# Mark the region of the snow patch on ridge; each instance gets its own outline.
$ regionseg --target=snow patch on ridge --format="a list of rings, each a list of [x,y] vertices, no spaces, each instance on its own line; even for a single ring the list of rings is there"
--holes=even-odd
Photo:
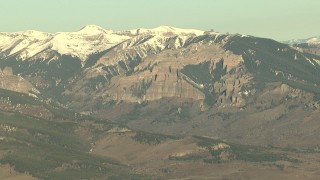
[[[319,65],[320,65],[320,60],[316,59],[312,59]]]
[[[205,34],[204,33],[204,31],[193,29],[186,29],[176,28],[168,26],[159,26],[159,27],[151,29],[144,29],[142,28],[130,30],[131,33],[134,34],[142,34],[146,33],[153,34],[170,35],[191,35],[193,34],[197,36]]]

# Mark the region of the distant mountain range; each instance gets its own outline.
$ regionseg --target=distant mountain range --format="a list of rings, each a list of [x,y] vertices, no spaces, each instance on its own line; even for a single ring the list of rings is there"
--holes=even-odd
[[[290,46],[295,48],[300,51],[307,53],[318,55],[320,55],[320,37],[318,36],[319,37],[314,37],[306,39],[292,40],[284,42],[282,42],[290,45]]]
[[[137,29],[125,31],[107,30],[94,25],[89,25],[76,32],[65,32],[49,33],[34,31],[28,31],[0,34],[0,164],[10,164],[16,171],[42,179],[142,179],[170,179],[188,177],[196,179],[206,179],[210,178],[231,179],[239,178],[238,174],[229,172],[241,172],[243,179],[261,177],[251,173],[270,171],[277,175],[268,177],[277,177],[284,172],[289,179],[300,177],[318,177],[320,125],[320,53],[319,38],[295,41],[280,42],[270,39],[238,34],[230,34],[162,26],[152,29]],[[0,171],[11,175],[11,167],[0,167]]]
[[[203,35],[204,31],[197,30],[181,29],[166,26],[162,26],[152,29],[137,29],[126,31],[120,31],[118,32],[110,30],[106,30],[96,25],[88,25],[77,32],[68,32],[48,33],[31,30],[13,33],[0,33],[0,49],[2,54],[7,57],[9,56],[16,55],[19,59],[23,60],[34,57],[39,58],[46,58],[45,52],[51,51],[55,51],[60,54],[69,55],[80,58],[83,61],[87,60],[88,56],[95,53],[103,51],[139,35],[156,35],[155,39],[163,34],[171,33],[173,35],[187,36],[191,34],[198,35]],[[156,47],[156,43],[152,45]]]
[[[304,88],[317,95],[318,90],[314,90],[314,84],[320,84],[319,79],[314,75],[319,75],[320,59],[317,55],[304,54],[292,47],[272,40],[237,34],[233,35],[189,29],[182,29],[166,26],[162,26],[152,29],[137,29],[125,31],[118,31],[106,30],[96,25],[89,25],[76,32],[69,32],[47,33],[35,31],[27,31],[12,33],[0,33],[0,66],[3,71],[13,75],[19,75],[33,85],[33,89],[43,93],[56,100],[63,101],[68,97],[70,101],[62,103],[79,110],[91,111],[111,101],[117,101],[138,102],[156,100],[167,97],[191,98],[197,100],[204,100],[211,105],[217,105],[222,104],[242,107],[247,104],[247,96],[258,91],[254,87],[255,81],[272,81],[276,80],[296,88]],[[316,37],[305,41],[316,43]]]
[[[303,44],[316,45],[320,45],[320,36],[316,37],[315,37],[304,39],[295,39],[287,41],[283,41],[283,43],[290,44],[290,45],[297,44]]]

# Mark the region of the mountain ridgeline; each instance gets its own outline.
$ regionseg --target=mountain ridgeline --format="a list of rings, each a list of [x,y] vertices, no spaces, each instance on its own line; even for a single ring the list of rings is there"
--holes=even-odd
[[[20,75],[30,82],[42,93],[49,97],[59,101],[68,100],[63,102],[74,109],[86,111],[93,110],[97,102],[102,100],[103,104],[107,104],[111,101],[140,102],[170,97],[190,98],[196,100],[204,100],[209,105],[226,104],[240,107],[246,104],[242,94],[245,88],[257,82],[262,83],[273,81],[281,82],[295,88],[305,90],[319,96],[319,90],[320,58],[316,55],[303,53],[288,45],[279,43],[273,40],[236,34],[230,35],[213,32],[205,32],[194,30],[186,30],[169,27],[163,27],[147,30],[135,30],[120,32],[108,31],[96,26],[90,25],[75,33],[60,33],[42,36],[37,33],[2,33],[0,35],[10,39],[1,43],[0,55],[1,59],[0,64],[1,69],[11,68],[13,75]]]

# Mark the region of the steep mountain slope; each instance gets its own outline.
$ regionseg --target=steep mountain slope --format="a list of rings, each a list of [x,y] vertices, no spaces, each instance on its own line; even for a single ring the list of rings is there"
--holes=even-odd
[[[184,41],[175,36],[162,40],[163,45],[156,48],[150,48],[150,41],[154,44],[153,37],[132,47],[125,46],[132,41],[127,41],[98,57],[94,65],[84,70],[83,75],[80,79],[75,79],[74,84],[65,91],[66,95],[77,101],[89,94],[90,98],[86,102],[92,106],[99,100],[103,102],[118,101],[139,102],[153,100],[158,100],[165,97],[191,98],[197,100],[205,100],[207,104],[228,104],[240,107],[246,105],[245,96],[250,91],[258,91],[253,85],[257,82],[262,83],[273,81],[282,82],[296,88],[301,88],[313,93],[318,94],[319,57],[302,53],[283,44],[270,40],[239,35],[229,35],[209,34],[200,36],[190,37]],[[174,46],[169,43],[180,41],[181,46]]]

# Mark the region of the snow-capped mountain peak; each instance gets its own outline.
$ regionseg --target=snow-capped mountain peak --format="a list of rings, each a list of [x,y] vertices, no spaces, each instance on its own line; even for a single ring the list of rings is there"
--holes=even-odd
[[[291,44],[289,45],[298,44],[302,44],[306,43],[310,45],[319,45],[320,43],[320,36],[316,37],[312,37],[307,39],[292,39],[294,40],[285,41],[282,43]]]
[[[23,60],[30,58],[37,55],[39,59],[39,53],[45,50],[49,49],[57,52],[64,55],[70,55],[74,57],[77,57],[83,62],[92,54],[108,49],[130,38],[129,36],[116,34],[111,30],[107,30],[101,27],[94,25],[87,25],[80,30],[76,32],[65,32],[49,33],[30,30],[26,31],[7,33],[0,33],[0,55],[5,57],[13,55],[16,55],[18,59]]]
[[[113,31],[111,30],[107,30],[99,26],[95,25],[87,25],[85,26],[79,31],[76,33],[87,35],[91,35],[105,33],[113,33]]]
[[[152,29],[146,29],[142,28],[130,30],[131,33],[134,34],[152,34],[169,35],[198,35],[196,36],[203,35],[205,31],[193,29],[184,29],[167,26],[160,26]]]
[[[98,29],[94,27],[87,27],[75,33],[59,33],[54,36],[50,41],[53,50],[57,51],[61,54],[65,54],[75,56],[79,58],[84,62],[90,55],[110,48],[130,38],[129,36],[113,34],[112,31],[108,31],[103,29]]]
[[[118,31],[108,30],[96,25],[88,25],[76,32],[64,32],[50,33],[31,30],[8,33],[0,33],[0,57],[16,56],[19,60],[25,60],[33,57],[37,55],[37,58],[46,59],[41,57],[41,52],[52,50],[63,55],[70,55],[74,57],[77,57],[84,63],[88,58],[92,54],[106,50],[115,46],[127,40],[132,39],[139,36],[154,37],[150,41],[148,46],[154,47],[163,46],[161,43],[166,38],[174,36],[179,36],[184,40],[192,36],[197,36],[202,35],[206,32],[200,30],[192,29],[184,29],[167,26],[161,26],[151,29],[140,28],[127,31]]]
[[[317,37],[309,38],[307,41],[308,44],[320,44],[320,36]]]

